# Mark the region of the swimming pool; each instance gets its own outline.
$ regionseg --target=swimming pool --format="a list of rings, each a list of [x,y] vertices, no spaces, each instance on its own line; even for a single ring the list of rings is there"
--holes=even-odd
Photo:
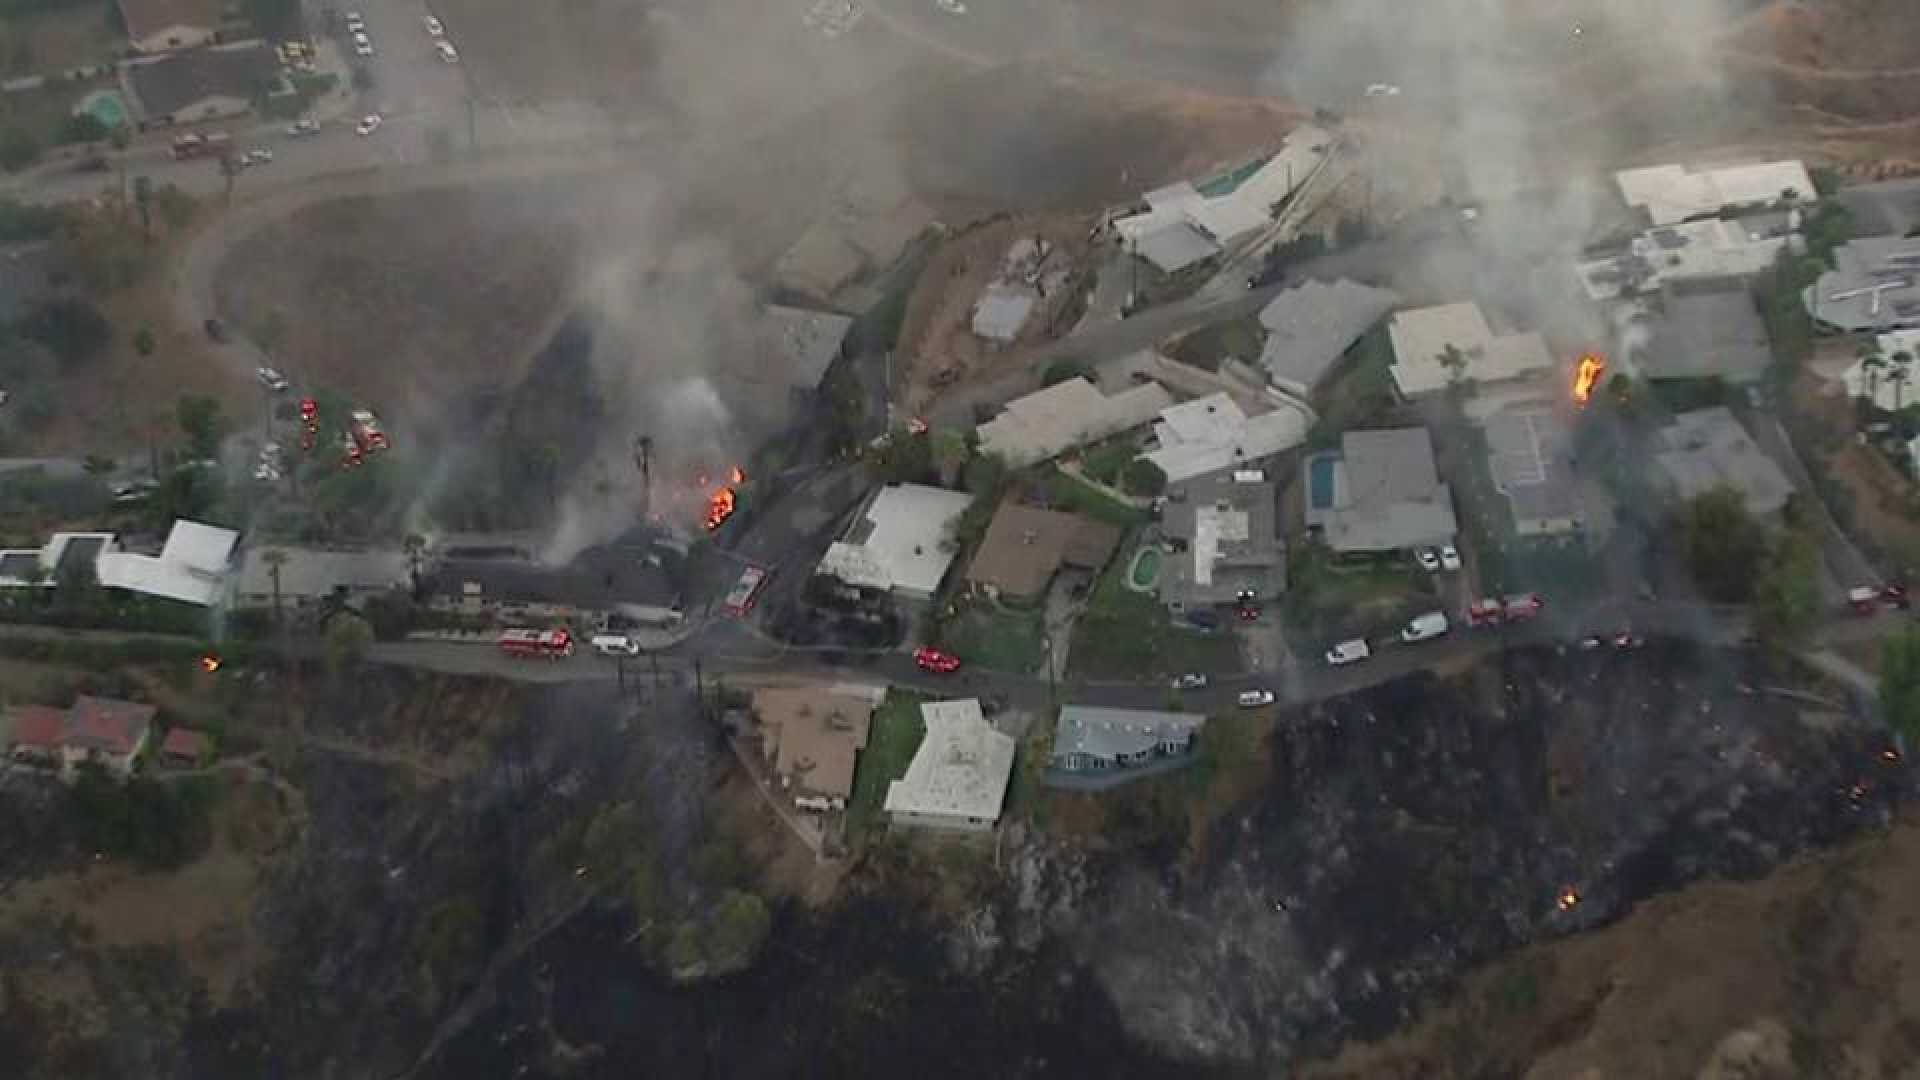
[[[91,115],[110,131],[127,125],[127,106],[118,91],[100,90],[88,95],[79,102],[74,111],[76,115],[84,113]]]
[[[1336,455],[1326,454],[1311,458],[1308,463],[1309,497],[1311,510],[1324,510],[1333,508],[1335,493],[1335,470],[1339,460]]]

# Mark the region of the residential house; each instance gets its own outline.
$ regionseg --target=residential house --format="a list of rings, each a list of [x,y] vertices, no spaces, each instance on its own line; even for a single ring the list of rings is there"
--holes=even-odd
[[[99,563],[103,554],[117,550],[116,536],[109,533],[54,533],[41,548],[0,550],[0,588],[53,587],[63,580],[72,580],[75,575],[90,575],[95,581],[99,579]]]
[[[168,730],[161,743],[160,756],[163,763],[177,767],[195,767],[208,760],[211,749],[211,742],[203,733],[187,728],[175,727]]]
[[[1920,178],[1901,178],[1864,184],[1850,184],[1833,193],[1831,198],[1846,209],[1848,223],[1854,236],[1881,236],[1912,237],[1920,234]]]
[[[1781,512],[1795,487],[1777,463],[1757,445],[1734,414],[1723,405],[1676,415],[1673,424],[1660,433],[1660,448],[1653,457],[1669,489],[1680,499],[1690,499],[1725,486],[1741,494],[1749,511],[1763,517]]]
[[[506,621],[579,619],[592,620],[611,615],[646,625],[674,625],[682,620],[680,587],[657,552],[638,558],[624,544],[587,548],[561,567],[537,563],[516,553],[512,558],[475,557],[452,547],[422,570],[422,591],[435,609],[471,617],[490,617]]]
[[[1277,488],[1261,470],[1227,470],[1189,480],[1170,488],[1162,511],[1162,527],[1169,549],[1163,558],[1157,585],[1158,598],[1175,614],[1236,602],[1243,598],[1272,599],[1286,588],[1286,548],[1278,532]]]
[[[411,585],[409,561],[406,553],[394,550],[330,550],[278,545],[250,547],[243,552],[233,588],[233,601],[242,608],[266,608],[275,603],[277,570],[277,594],[282,605],[297,610],[336,595],[352,605],[371,595]],[[277,566],[268,558],[268,552],[277,552],[284,558]]]
[[[1349,348],[1399,304],[1398,293],[1341,279],[1332,283],[1309,281],[1281,292],[1262,309],[1258,319],[1267,333],[1259,361],[1273,385],[1300,399],[1307,399]]]
[[[123,86],[136,106],[142,129],[192,124],[246,114],[256,101],[269,95],[289,92],[273,50],[262,42],[254,41],[194,49],[132,62],[123,67]]]
[[[1165,273],[1176,273],[1259,235],[1271,225],[1281,208],[1297,195],[1331,158],[1338,141],[1331,133],[1312,125],[1303,125],[1288,133],[1277,153],[1197,184],[1183,181],[1144,195],[1144,210],[1113,220],[1114,229],[1131,251]]]
[[[996,599],[1023,602],[1041,598],[1058,572],[1065,567],[1097,573],[1112,557],[1122,533],[1116,526],[1079,515],[1021,505],[1008,501],[1000,506],[975,551],[966,572],[966,583]]]
[[[1654,311],[1642,324],[1647,331],[1645,342],[1631,353],[1630,362],[1647,379],[1718,378],[1734,384],[1751,384],[1763,379],[1773,363],[1770,337],[1745,281],[1721,278],[1665,286]]]
[[[1488,451],[1489,470],[1495,489],[1505,498],[1517,536],[1531,538],[1572,536],[1585,528],[1584,504],[1573,473],[1571,432],[1561,411],[1564,406],[1551,401],[1541,400],[1507,406],[1479,419]]]
[[[1173,485],[1224,469],[1251,467],[1274,455],[1302,444],[1316,417],[1303,402],[1268,392],[1275,400],[1273,410],[1250,417],[1230,394],[1222,391],[1161,410],[1149,448],[1142,456],[1156,465]]]
[[[1555,364],[1542,336],[1535,332],[1496,335],[1476,303],[1459,303],[1400,311],[1394,315],[1388,326],[1396,361],[1390,370],[1401,396],[1411,399],[1445,392],[1459,380],[1480,387],[1522,379],[1550,370]],[[1457,370],[1443,360],[1457,354],[1461,362]]]
[[[1693,172],[1683,165],[1665,165],[1625,170],[1615,173],[1615,181],[1626,204],[1642,211],[1653,226],[1671,225],[1732,210],[1812,203],[1818,196],[1808,171],[1799,160],[1736,165]]]
[[[1424,427],[1344,432],[1340,451],[1311,455],[1305,463],[1305,522],[1336,552],[1344,554],[1378,554],[1449,543],[1458,531],[1450,488],[1440,480],[1429,434]]]
[[[226,0],[117,0],[118,6],[133,51],[145,54],[156,54],[192,48],[218,40]]]
[[[1105,395],[1084,377],[1074,377],[1007,403],[1002,413],[977,428],[980,451],[1000,457],[1010,468],[1022,468],[1045,461],[1068,451],[1144,425],[1175,401],[1159,383],[1147,382],[1112,395]]]
[[[969,494],[921,485],[899,484],[882,488],[871,498],[844,539],[831,544],[816,571],[853,587],[924,600],[937,591],[955,557],[954,527],[973,499]]]
[[[782,789],[799,809],[816,811],[843,810],[852,792],[857,757],[868,741],[873,713],[885,693],[881,688],[848,686],[764,687],[753,695],[752,711],[759,725],[764,756]]]
[[[1142,776],[1165,770],[1165,763],[1183,763],[1190,758],[1206,720],[1205,716],[1174,712],[1071,705],[1061,708],[1056,725],[1050,769],[1071,776],[1127,774]]]
[[[69,771],[83,764],[97,765],[122,776],[128,775],[153,735],[153,720],[158,711],[154,706],[119,700],[82,695],[78,697],[68,713],[61,743],[64,764]]]
[[[175,521],[159,555],[153,556],[115,550],[104,550],[97,559],[97,573],[100,585],[203,607],[213,606],[227,593],[226,579],[233,551],[239,540],[238,532],[183,519]]]
[[[1746,216],[1730,220],[1710,219],[1657,227],[1631,239],[1626,251],[1580,263],[1577,268],[1588,297],[1601,302],[1630,294],[1656,291],[1668,285],[1717,280],[1750,278],[1772,267],[1783,250],[1802,250],[1798,235],[1801,222],[1797,209]]]
[[[8,757],[15,762],[57,769],[62,763],[62,744],[66,729],[67,711],[46,706],[29,704],[11,707],[5,713],[5,734]]]
[[[1836,248],[1832,254],[1834,266],[1803,291],[1802,299],[1818,330],[1845,333],[1878,332],[1920,328],[1920,282],[1916,281],[1915,271],[1920,268],[1920,238],[1910,239],[1893,236],[1875,236],[1852,240]]]
[[[993,829],[1000,816],[1015,759],[1015,738],[998,731],[986,720],[977,699],[928,702],[920,706],[926,732],[903,778],[890,782],[884,805],[889,821],[894,825],[979,833]]]

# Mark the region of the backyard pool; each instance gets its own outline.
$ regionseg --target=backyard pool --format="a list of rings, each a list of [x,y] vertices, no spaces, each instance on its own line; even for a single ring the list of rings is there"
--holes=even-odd
[[[1147,591],[1153,589],[1157,582],[1162,556],[1159,548],[1150,546],[1141,549],[1136,553],[1128,575],[1129,583],[1135,591]]]
[[[1310,459],[1308,463],[1308,481],[1310,510],[1327,510],[1333,508],[1335,496],[1335,473],[1339,459],[1337,455],[1323,454]]]
[[[110,131],[125,126],[127,122],[127,110],[125,102],[117,90],[100,90],[89,94],[76,105],[74,115],[87,114],[91,115]]]

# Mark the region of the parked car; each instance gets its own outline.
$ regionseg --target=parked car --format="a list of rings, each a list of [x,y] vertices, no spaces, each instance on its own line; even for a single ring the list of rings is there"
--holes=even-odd
[[[449,43],[443,40],[436,43],[436,52],[442,61],[449,64],[457,63],[459,58],[457,50]]]
[[[1267,689],[1252,689],[1241,692],[1237,697],[1237,702],[1240,707],[1247,708],[1254,708],[1272,705],[1276,699],[1274,692]]]
[[[431,15],[424,16],[423,23],[429,36],[438,37],[443,36],[444,32],[444,28],[440,20]]]
[[[1363,639],[1354,639],[1337,644],[1326,652],[1326,660],[1330,666],[1343,666],[1368,659],[1371,654],[1369,644]]]
[[[239,162],[243,167],[247,167],[267,164],[272,162],[274,158],[272,150],[264,148],[257,148],[245,152],[240,157]]]
[[[1419,566],[1427,572],[1438,572],[1441,568],[1441,561],[1434,549],[1422,548],[1416,551],[1415,556]]]
[[[914,652],[914,662],[923,670],[938,674],[948,674],[957,670],[961,665],[958,656],[930,647],[921,647]]]
[[[1207,687],[1209,680],[1207,675],[1201,673],[1184,673],[1174,678],[1171,682],[1171,688],[1175,690],[1195,690]]]
[[[285,392],[289,387],[289,382],[282,374],[272,367],[258,367],[255,373],[258,380],[264,387],[275,392]]]
[[[641,650],[638,642],[626,634],[610,633],[602,633],[592,636],[591,645],[601,656],[638,656]]]
[[[383,123],[383,119],[379,113],[365,115],[356,127],[356,134],[363,136],[369,136],[378,130]]]
[[[1401,640],[1406,643],[1422,642],[1443,636],[1448,632],[1449,624],[1445,614],[1435,611],[1414,617],[1400,633]]]
[[[1462,561],[1454,545],[1446,544],[1440,548],[1438,557],[1442,569],[1449,572],[1458,572],[1462,567]]]
[[[287,135],[291,137],[302,137],[318,134],[321,129],[320,124],[315,118],[300,118],[286,129]]]

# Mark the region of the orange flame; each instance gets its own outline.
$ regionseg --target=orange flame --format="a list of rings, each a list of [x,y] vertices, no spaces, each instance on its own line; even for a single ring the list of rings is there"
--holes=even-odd
[[[705,527],[710,531],[716,530],[732,516],[736,505],[736,496],[732,487],[721,487],[714,491],[708,500]]]
[[[730,486],[735,486],[745,483],[746,477],[742,469],[737,466],[733,466],[730,470],[729,478],[728,482]]]
[[[1575,399],[1583,405],[1589,402],[1593,392],[1606,368],[1605,360],[1597,354],[1589,353],[1581,357],[1573,389]]]
[[[211,674],[218,671],[221,665],[220,658],[212,654],[207,654],[199,657],[199,663],[204,672]]]

